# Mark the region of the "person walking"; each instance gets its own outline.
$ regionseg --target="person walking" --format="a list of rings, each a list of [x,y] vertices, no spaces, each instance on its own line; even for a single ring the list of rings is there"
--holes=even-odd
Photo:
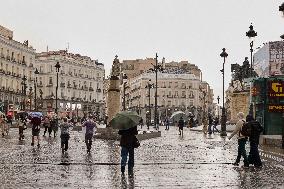
[[[138,140],[137,139],[135,135],[138,135],[137,126],[125,130],[119,130],[118,134],[121,135],[120,141],[121,151],[121,173],[124,174],[128,156],[129,154],[128,165],[128,173],[132,174],[133,173],[134,163],[134,148],[139,146],[136,146]]]
[[[212,134],[212,129],[213,121],[214,121],[211,114],[209,114],[208,119],[209,122],[208,127],[208,134]]]
[[[48,117],[47,116],[44,118],[43,125],[45,130],[44,131],[43,137],[44,135],[45,137],[46,131],[47,133],[50,127],[50,121]],[[50,135],[49,136],[50,138]]]
[[[185,124],[183,118],[184,117],[180,117],[179,121],[178,121],[179,135],[182,135],[183,137],[183,128]]]
[[[39,136],[40,130],[41,118],[37,117],[33,117],[31,120],[32,130],[32,141],[31,146],[34,146],[34,141],[36,136],[37,137],[38,145],[36,146],[40,147],[40,140]]]
[[[25,130],[27,126],[27,122],[26,118],[22,115],[21,115],[19,120],[18,121],[19,135],[19,140],[23,140],[24,138],[24,130]]]
[[[248,168],[249,166],[248,158],[247,158],[245,146],[246,145],[247,137],[242,135],[241,132],[242,126],[243,128],[244,123],[246,123],[244,119],[244,114],[243,112],[239,112],[237,115],[238,121],[236,124],[235,130],[232,133],[228,138],[230,140],[233,136],[237,134],[238,144],[238,154],[236,160],[233,164],[233,165],[238,166],[240,162],[241,157],[243,157],[244,167],[244,168]]]
[[[6,125],[5,127],[6,121],[5,120],[5,116],[6,115],[2,114],[0,116],[0,124],[3,138],[5,136],[6,128],[5,129]]]
[[[56,136],[56,134],[58,130],[58,121],[57,117],[53,116],[51,120],[50,121],[51,133],[50,131],[50,135],[53,130],[54,133],[54,139]]]
[[[139,122],[139,125],[141,126],[141,130],[143,126],[143,119],[141,118]]]
[[[219,133],[220,132],[217,128],[218,123],[219,125],[219,120],[217,116],[214,121],[213,127],[212,130],[214,134],[214,131],[217,131]]]
[[[165,130],[169,130],[169,121],[168,117],[166,117],[164,123],[165,121],[165,128],[166,126]]]
[[[92,115],[90,115],[87,120],[83,123],[82,127],[83,127],[87,128],[84,130],[86,130],[85,135],[85,141],[87,149],[87,153],[90,153],[91,148],[92,144],[93,137],[94,133],[94,128],[96,128],[97,127]]]
[[[259,138],[262,131],[263,133],[263,128],[259,122],[255,120],[254,119],[251,115],[247,115],[246,119],[247,123],[247,127],[250,128],[251,132],[249,138],[250,146],[250,150],[248,158],[249,164],[253,164],[256,167],[262,167],[262,162],[260,158],[258,147],[259,143]]]
[[[60,128],[61,132],[60,136],[61,140],[61,145],[62,153],[66,152],[68,149],[68,143],[70,136],[69,132],[69,128],[73,126],[72,125],[68,123],[68,119],[65,116],[63,119],[63,123],[60,124]]]

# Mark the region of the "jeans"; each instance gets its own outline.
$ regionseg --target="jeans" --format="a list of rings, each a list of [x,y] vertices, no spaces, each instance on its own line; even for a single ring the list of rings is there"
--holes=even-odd
[[[166,126],[166,130],[169,130],[169,124],[164,125]]]
[[[68,141],[70,137],[69,134],[61,134],[60,139],[61,137],[61,146],[62,150],[63,150],[67,151],[68,149]]]
[[[128,171],[129,170],[133,169],[134,165],[134,148],[132,147],[126,148],[128,147],[121,147],[121,167],[125,167],[127,162],[127,157],[129,153],[128,167]]]
[[[255,166],[262,166],[262,163],[259,155],[258,144],[254,142],[251,141],[250,144],[250,150],[248,159],[250,164],[253,164]]]
[[[90,134],[85,134],[85,140],[86,146],[88,151],[90,151],[92,144],[92,140],[93,136],[92,132],[91,134],[89,133]]]
[[[245,146],[247,139],[245,138],[240,138],[242,139],[238,139],[238,153],[236,161],[236,163],[239,163],[241,158],[242,155],[243,157],[244,165],[247,166],[249,166],[248,158],[247,158]]]

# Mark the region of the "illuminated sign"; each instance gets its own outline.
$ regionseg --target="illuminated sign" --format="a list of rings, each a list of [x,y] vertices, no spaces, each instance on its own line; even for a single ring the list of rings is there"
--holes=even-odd
[[[284,82],[282,81],[273,81],[269,82],[269,92],[268,96],[271,97],[284,97]]]
[[[275,104],[273,105],[268,105],[268,112],[279,112],[284,113],[284,105],[279,104]]]

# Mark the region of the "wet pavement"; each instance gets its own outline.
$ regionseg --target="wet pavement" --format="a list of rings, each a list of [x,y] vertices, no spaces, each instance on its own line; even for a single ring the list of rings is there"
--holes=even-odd
[[[135,150],[135,161],[134,176],[129,175],[121,176],[120,169],[120,149],[118,141],[110,141],[96,140],[94,141],[91,155],[87,155],[82,133],[77,131],[71,131],[70,146],[68,153],[62,155],[61,153],[59,137],[55,138],[41,137],[41,147],[39,148],[30,146],[31,141],[30,130],[26,130],[26,140],[22,142],[18,141],[17,129],[11,129],[11,135],[0,139],[0,188],[118,188],[169,188],[173,189],[178,188],[284,188],[284,157],[282,153],[272,152],[265,148],[260,151],[263,156],[264,165],[262,169],[256,169],[252,167],[245,169],[231,165],[235,158],[236,154],[236,139],[229,141],[221,138],[218,134],[209,136],[198,132],[191,131],[185,128],[183,137],[179,136],[176,128],[171,128],[168,132],[161,126],[162,137],[143,141],[141,141],[141,146]]]

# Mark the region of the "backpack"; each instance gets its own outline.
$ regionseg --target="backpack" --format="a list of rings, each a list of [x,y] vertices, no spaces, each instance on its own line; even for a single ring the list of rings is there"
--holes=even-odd
[[[252,129],[251,124],[250,124],[246,122],[244,122],[242,127],[240,131],[240,134],[244,135],[242,136],[250,137],[252,132]]]

